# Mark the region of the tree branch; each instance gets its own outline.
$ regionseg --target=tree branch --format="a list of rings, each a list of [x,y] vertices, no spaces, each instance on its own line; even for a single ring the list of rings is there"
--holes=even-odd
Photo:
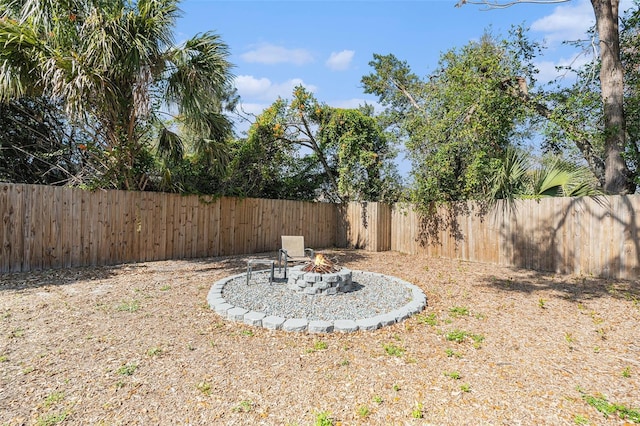
[[[526,3],[531,4],[553,4],[569,2],[571,0],[520,0],[506,1],[502,2],[497,0],[460,0],[454,7],[461,7],[466,4],[470,4],[486,6],[483,10],[502,9],[507,8],[513,6],[517,4],[522,4]]]

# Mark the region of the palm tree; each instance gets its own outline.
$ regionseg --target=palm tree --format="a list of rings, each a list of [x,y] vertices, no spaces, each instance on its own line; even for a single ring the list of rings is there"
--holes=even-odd
[[[598,186],[598,181],[587,167],[575,165],[556,157],[546,159],[541,166],[535,167],[531,164],[530,156],[527,152],[509,147],[499,169],[494,173],[491,183],[489,197],[494,200],[504,199],[510,202],[518,198],[569,197],[594,196],[603,195]]]
[[[192,136],[197,149],[215,159],[224,154],[224,143],[231,133],[231,121],[223,114],[224,100],[230,91],[232,78],[228,48],[216,34],[210,32],[198,35],[177,47],[173,40],[173,28],[180,13],[177,0],[140,0],[133,2],[118,0],[28,0],[11,2],[0,7],[0,100],[4,101],[28,95],[37,95],[61,100],[70,119],[90,129],[95,141],[89,149],[103,166],[105,185],[127,189],[145,189],[154,160],[148,151],[153,142],[161,156],[168,159],[182,158],[183,142],[175,128],[166,124],[169,117]]]

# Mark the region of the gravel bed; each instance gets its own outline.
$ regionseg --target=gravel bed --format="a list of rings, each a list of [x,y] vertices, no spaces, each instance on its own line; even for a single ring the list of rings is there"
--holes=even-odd
[[[333,321],[338,320],[356,320],[383,314],[402,307],[412,300],[411,290],[396,278],[384,275],[357,271],[353,271],[353,291],[331,295],[309,295],[288,289],[286,280],[277,277],[273,283],[269,283],[269,275],[267,271],[254,271],[248,286],[244,274],[231,279],[225,285],[222,296],[231,305],[284,318],[305,318],[310,321],[315,320]]]

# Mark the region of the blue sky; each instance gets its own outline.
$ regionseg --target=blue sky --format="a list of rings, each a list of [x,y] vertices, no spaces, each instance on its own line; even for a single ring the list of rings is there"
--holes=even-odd
[[[288,1],[202,0],[183,0],[180,5],[183,15],[177,24],[176,41],[181,42],[201,32],[215,31],[230,48],[230,60],[234,65],[235,84],[242,99],[242,108],[249,113],[258,114],[279,97],[290,99],[293,87],[302,83],[320,101],[336,107],[355,107],[366,102],[376,105],[376,98],[363,92],[360,79],[373,70],[368,64],[376,53],[385,55],[390,53],[407,62],[417,75],[426,76],[436,68],[441,53],[480,38],[487,28],[497,35],[506,35],[512,25],[523,24],[531,28],[530,37],[546,44],[545,56],[539,60],[540,82],[555,77],[555,66],[590,59],[583,56],[576,58],[577,50],[562,45],[562,41],[585,38],[587,29],[595,23],[589,0],[574,0],[564,3],[544,5],[520,4],[509,8],[483,11],[481,6],[471,5],[455,8],[456,0],[374,1],[369,0],[331,1],[292,0]],[[623,0],[621,11],[631,6],[631,0]],[[236,130],[243,131],[241,124]]]

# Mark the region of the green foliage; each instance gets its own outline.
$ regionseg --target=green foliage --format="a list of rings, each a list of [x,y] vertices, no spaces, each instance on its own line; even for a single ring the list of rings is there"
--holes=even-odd
[[[465,339],[469,334],[469,333],[463,330],[456,329],[446,334],[445,336],[448,341],[453,341],[459,343],[463,342]]]
[[[580,390],[583,400],[600,412],[607,418],[611,415],[614,414],[622,419],[629,420],[635,423],[640,423],[640,410],[634,409],[630,409],[625,406],[620,404],[610,403],[603,395],[595,396],[590,395]]]
[[[61,100],[66,116],[66,124],[85,130],[92,138],[92,147],[82,159],[91,163],[89,182],[91,186],[143,190],[156,186],[160,162],[149,152],[157,146],[160,158],[169,161],[180,160],[183,151],[182,140],[172,128],[165,125],[161,105],[173,105],[177,110],[177,120],[193,135],[199,152],[205,155],[212,154],[211,145],[224,141],[231,134],[231,123],[223,114],[224,103],[231,100],[231,79],[228,47],[213,33],[199,34],[178,47],[173,44],[173,28],[179,13],[177,0],[158,1],[116,2],[70,0],[66,2],[28,2],[29,7],[7,9],[5,19],[0,19],[0,43],[3,47],[0,57],[0,97],[2,101],[14,100],[26,95]],[[88,175],[82,174],[85,184]]]
[[[122,366],[118,368],[117,373],[121,375],[129,376],[133,375],[136,370],[137,370],[138,366],[136,363],[131,363],[123,365]]]
[[[325,411],[322,411],[315,414],[314,426],[333,426],[334,422],[332,418],[330,413]]]
[[[43,98],[25,97],[0,104],[0,181],[18,183],[57,185],[75,182],[77,176],[83,168],[87,143],[86,136],[66,126],[64,114],[59,105]]]
[[[400,357],[404,355],[405,350],[402,348],[393,344],[384,344],[383,347],[385,351],[388,355],[393,356]]]
[[[371,65],[376,72],[362,78],[366,92],[378,95],[381,103],[387,107],[383,121],[394,124],[396,134],[405,141],[414,166],[412,174],[414,178],[413,201],[426,210],[432,202],[448,202],[476,198],[485,198],[489,190],[489,179],[501,163],[505,151],[525,123],[529,113],[513,92],[518,89],[519,80],[529,74],[522,63],[525,53],[514,44],[498,40],[486,33],[480,41],[472,42],[461,49],[453,49],[442,55],[436,71],[423,81],[411,72],[407,64],[398,60],[392,55],[385,56],[375,55]]]
[[[397,198],[399,190],[398,178],[392,162],[392,153],[388,143],[375,120],[360,110],[332,108],[317,101],[313,95],[301,86],[294,88],[291,102],[279,99],[263,112],[250,128],[247,143],[252,149],[276,153],[275,161],[260,165],[262,171],[266,167],[274,167],[267,173],[253,173],[249,176],[273,176],[284,171],[289,173],[291,184],[305,190],[310,198],[323,198],[333,201],[358,200],[363,201],[393,201]],[[304,187],[303,182],[311,182],[311,186]]]

